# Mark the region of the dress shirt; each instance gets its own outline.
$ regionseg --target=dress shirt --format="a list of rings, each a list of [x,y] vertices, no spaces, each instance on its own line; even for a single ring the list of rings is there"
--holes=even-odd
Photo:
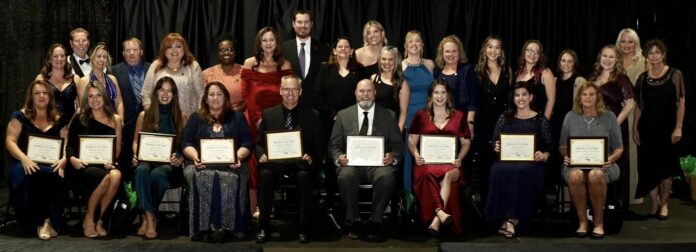
[[[367,133],[368,136],[372,135],[372,130],[374,123],[374,116],[375,106],[374,102],[372,106],[370,109],[366,110],[362,109],[358,104],[357,108],[358,118],[358,124],[360,128],[361,126],[365,116],[363,112],[368,112],[367,116],[369,121],[368,127],[369,126]]]
[[[304,40],[305,41],[302,40],[298,37],[296,37],[298,58],[299,60],[299,54],[301,51],[302,47],[301,43],[305,43],[304,47],[305,53],[305,60],[304,71],[305,75],[304,77],[300,76],[304,79],[308,73],[310,67],[311,59],[310,55],[312,54],[310,53],[311,47],[311,40],[312,42],[311,35]]]

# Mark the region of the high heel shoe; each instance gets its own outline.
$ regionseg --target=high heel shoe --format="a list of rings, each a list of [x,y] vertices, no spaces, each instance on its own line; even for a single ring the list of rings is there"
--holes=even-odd
[[[443,210],[439,208],[435,210],[435,214],[440,221],[442,225],[447,226],[451,225],[453,223],[453,219],[451,215],[448,214]],[[441,218],[440,213],[444,214],[444,217],[442,217]]]
[[[43,241],[50,240],[51,238],[51,236],[49,232],[44,229],[46,228],[42,227],[37,227],[37,237],[41,240],[45,240]]]
[[[148,219],[147,221],[148,225],[152,225],[152,230],[147,230],[145,233],[145,237],[149,239],[153,239],[157,238],[158,234],[156,231],[156,227],[157,221],[155,217],[153,217]]]
[[[99,237],[103,237],[107,236],[107,232],[104,228],[103,226],[103,222],[101,220],[97,222],[96,227],[97,234]]]
[[[656,216],[658,220],[667,220],[669,217],[669,210],[667,207],[667,205],[661,205],[656,212]],[[662,211],[663,208],[663,206],[666,211]]]
[[[95,224],[93,223],[91,224],[83,224],[83,233],[86,238],[96,238],[98,235],[97,231],[95,229]]]

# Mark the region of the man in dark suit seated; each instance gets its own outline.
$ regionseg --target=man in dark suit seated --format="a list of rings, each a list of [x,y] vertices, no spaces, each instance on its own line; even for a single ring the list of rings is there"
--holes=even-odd
[[[302,79],[302,88],[305,94],[302,98],[301,103],[305,106],[315,108],[312,95],[313,96],[316,84],[318,72],[322,62],[328,61],[330,50],[326,44],[316,39],[312,39],[311,34],[313,26],[313,20],[311,14],[308,10],[299,10],[294,13],[292,26],[296,36],[284,42],[281,46],[285,57],[291,64],[294,74]]]
[[[270,215],[272,210],[274,195],[274,187],[280,177],[286,177],[294,180],[296,184],[299,219],[299,233],[298,238],[301,243],[309,242],[309,226],[313,185],[313,180],[316,174],[314,167],[322,150],[321,143],[322,143],[318,113],[309,107],[298,104],[302,93],[301,80],[296,75],[284,76],[281,80],[280,94],[283,98],[282,103],[263,111],[262,118],[259,128],[259,135],[256,146],[257,155],[259,155],[258,200],[260,212],[259,221],[259,228],[256,235],[256,242],[261,243],[266,242],[270,237],[269,229]],[[301,130],[303,155],[301,159],[285,161],[272,161],[267,154],[267,148],[266,133],[272,131],[294,130]]]
[[[142,110],[142,103],[140,94],[146,73],[151,63],[143,61],[143,55],[142,42],[138,39],[133,37],[128,39],[123,42],[123,55],[126,62],[121,62],[111,67],[110,71],[117,79],[124,107],[123,123],[123,141],[127,147],[123,148],[120,157],[119,163],[126,165],[130,164],[133,157],[133,152],[130,146],[133,142],[135,126],[139,114]],[[129,180],[133,177],[126,173],[124,177]]]
[[[403,139],[392,111],[375,104],[376,89],[373,82],[367,79],[358,82],[355,92],[357,104],[340,111],[337,115],[329,142],[329,152],[338,167],[337,178],[339,190],[346,209],[346,221],[353,222],[348,236],[353,239],[361,238],[363,232],[367,231],[367,237],[372,239],[378,236],[383,213],[392,195],[395,185],[395,165],[401,160],[403,147]],[[358,136],[356,135],[379,136],[384,136],[384,155],[381,166],[354,167],[350,165],[350,160],[346,157],[347,136]],[[368,229],[363,230],[359,215],[358,202],[359,184],[370,183],[373,187],[373,194],[371,214]]]

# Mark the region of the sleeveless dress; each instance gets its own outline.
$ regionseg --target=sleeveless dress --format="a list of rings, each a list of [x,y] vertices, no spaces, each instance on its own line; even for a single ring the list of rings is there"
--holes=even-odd
[[[80,139],[79,135],[116,135],[115,129],[92,118],[89,119],[87,127],[81,124],[79,114],[77,114],[71,121],[69,129],[67,147],[66,151],[69,157],[74,156],[78,157]],[[90,164],[86,168],[78,170],[74,168],[67,170],[71,172],[66,175],[68,178],[70,183],[74,183],[85,195],[88,199],[92,192],[96,189],[103,179],[109,172],[105,169],[103,164]],[[114,155],[113,160],[118,160],[118,157]]]
[[[392,110],[395,114],[395,118],[398,123],[398,116],[400,112],[398,94],[395,94],[393,85],[387,84],[382,81],[380,73],[379,75],[378,73],[373,81],[375,84],[375,88],[377,92],[375,99],[376,103],[390,110]]]
[[[76,111],[77,86],[72,80],[68,87],[67,87],[61,91],[60,89],[51,83],[53,85],[49,85],[53,93],[54,98],[56,106],[61,115],[60,119],[62,124],[66,125],[70,120]]]
[[[428,90],[434,79],[432,74],[423,63],[416,65],[408,65],[404,72],[404,78],[408,83],[410,91],[409,104],[407,111],[407,116],[404,129],[405,135],[405,143],[408,141],[408,134],[410,126],[416,112],[426,107],[427,104]],[[404,146],[404,157],[403,170],[404,186],[407,191],[411,192],[412,178],[412,169],[413,163],[412,156],[406,143]]]
[[[107,75],[105,75],[105,82],[107,83],[102,83],[104,86],[106,93],[107,97],[108,97],[112,108],[113,108],[115,112],[117,108],[116,105],[116,98],[118,94],[117,95],[116,85],[112,79]],[[98,79],[94,73],[90,72],[89,76],[89,80],[92,81],[97,80],[98,82]]]

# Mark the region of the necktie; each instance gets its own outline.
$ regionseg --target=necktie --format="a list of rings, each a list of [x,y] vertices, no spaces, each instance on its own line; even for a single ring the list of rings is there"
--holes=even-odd
[[[293,129],[292,116],[290,112],[288,112],[287,115],[285,122],[285,125],[284,125],[286,129]]]
[[[367,135],[368,131],[369,124],[368,113],[369,112],[362,112],[364,113],[364,117],[361,128],[360,127],[359,135],[363,135],[363,136]]]
[[[133,68],[129,68],[129,72],[132,82],[132,87],[138,104],[141,104],[141,99],[142,84],[140,80],[140,77],[136,68],[132,67]]]
[[[300,77],[304,78],[305,76],[305,48],[304,50],[305,43],[301,43],[301,48],[298,57],[299,58],[300,72],[302,76]]]
[[[84,63],[88,63],[91,61],[88,59],[84,59],[86,60],[78,60],[79,65],[82,65]]]

